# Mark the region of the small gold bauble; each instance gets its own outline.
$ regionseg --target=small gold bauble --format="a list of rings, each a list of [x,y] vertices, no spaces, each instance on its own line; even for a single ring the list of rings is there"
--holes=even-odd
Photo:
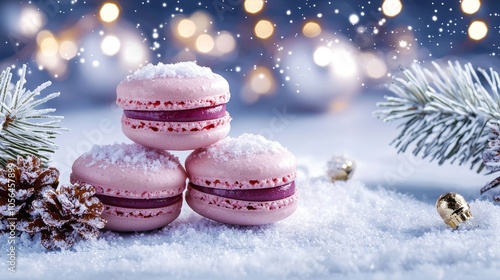
[[[327,174],[329,178],[332,182],[340,180],[347,180],[351,178],[356,168],[356,165],[354,161],[344,156],[333,156],[327,164]]]
[[[439,197],[436,203],[436,207],[439,214],[445,223],[454,229],[458,227],[459,224],[464,222],[470,219],[472,219],[472,215],[470,211],[470,207],[464,197],[459,194],[453,192],[449,192],[444,194]]]

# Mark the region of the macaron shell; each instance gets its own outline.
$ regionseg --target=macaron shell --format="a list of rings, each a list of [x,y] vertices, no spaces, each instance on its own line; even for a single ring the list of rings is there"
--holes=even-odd
[[[242,156],[236,157],[228,155],[228,160],[221,160],[210,157],[205,148],[197,149],[187,157],[185,164],[189,179],[195,184],[210,187],[219,187],[214,185],[207,185],[202,182],[207,181],[212,182],[216,181],[234,183],[236,185],[221,184],[220,187],[228,186],[232,188],[236,187],[241,188],[258,188],[271,187],[274,185],[268,185],[266,182],[274,178],[278,178],[289,182],[295,178],[296,164],[296,160],[292,153],[287,150],[277,153],[265,153],[248,156]],[[262,180],[265,182],[251,184],[250,180],[258,182]],[[244,184],[242,182],[249,182]]]
[[[191,150],[210,145],[215,143],[224,138],[230,132],[230,123],[228,121],[222,125],[208,130],[181,132],[157,131],[150,131],[137,129],[133,129],[128,125],[122,124],[122,131],[128,138],[137,143],[152,148],[167,150]]]
[[[114,165],[109,165],[99,161],[94,164],[90,165],[92,159],[80,157],[73,163],[71,178],[71,182],[84,182],[96,186],[96,190],[100,193],[101,188],[103,194],[131,198],[149,198],[168,197],[178,195],[185,189],[186,183],[186,172],[179,163],[177,168],[172,169],[165,167],[155,172],[147,172],[142,169],[135,169],[118,164]],[[101,166],[107,166],[105,169]]]
[[[134,231],[145,231],[160,228],[165,226],[176,219],[180,214],[182,206],[182,200],[177,203],[166,207],[151,209],[132,209],[105,205],[105,209],[101,216],[108,221],[105,228],[110,230],[127,232]]]
[[[292,214],[296,209],[298,205],[298,198],[297,194],[281,200],[265,202],[251,202],[224,198],[203,193],[189,187],[186,193],[186,201],[191,208],[199,214],[205,217],[219,222],[237,225],[262,225],[276,222],[286,218]]]
[[[148,80],[123,80],[117,87],[117,102],[123,109],[138,110],[178,110],[209,106],[226,103],[229,99],[229,86],[227,81],[220,75],[215,74],[210,77],[196,77],[184,78],[180,77],[172,78],[159,78]]]

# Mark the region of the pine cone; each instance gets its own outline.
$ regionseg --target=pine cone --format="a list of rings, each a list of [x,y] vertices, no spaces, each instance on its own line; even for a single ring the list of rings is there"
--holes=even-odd
[[[35,212],[39,214],[45,226],[41,231],[42,245],[48,249],[61,248],[70,248],[79,238],[86,239],[94,238],[98,236],[99,232],[105,225],[106,221],[100,216],[104,209],[103,205],[95,195],[95,189],[93,186],[86,184],[76,184],[72,185],[61,185],[56,190],[52,189],[45,189],[42,193],[42,197],[32,202]]]
[[[31,234],[35,233],[40,230],[41,220],[36,218],[33,212],[32,201],[36,199],[44,189],[55,189],[58,184],[59,171],[55,168],[41,168],[41,161],[38,157],[31,155],[24,157],[18,156],[16,161],[13,160],[9,161],[4,169],[0,170],[0,219],[3,225],[6,221],[5,217],[17,217],[16,229],[20,231],[25,231]],[[11,206],[9,209],[9,202],[14,202]],[[15,203],[12,199],[15,198]],[[0,226],[1,231],[3,226]]]
[[[487,169],[492,173],[500,171],[500,124],[496,123],[490,126],[491,131],[486,148],[483,152],[483,161],[486,169]],[[480,191],[481,194],[500,185],[500,176],[484,186]],[[492,196],[495,201],[500,201],[500,193],[497,193]]]

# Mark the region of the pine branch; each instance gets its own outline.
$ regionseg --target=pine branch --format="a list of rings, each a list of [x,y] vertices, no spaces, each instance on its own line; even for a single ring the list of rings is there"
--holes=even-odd
[[[64,117],[48,115],[56,110],[49,108],[37,109],[37,107],[54,98],[58,97],[60,93],[52,93],[40,99],[35,98],[40,95],[42,90],[46,89],[52,83],[49,81],[40,85],[32,91],[26,90],[24,86],[26,82],[26,65],[22,66],[22,75],[15,85],[11,84],[12,75],[10,67],[3,71],[0,76],[0,166],[4,168],[8,160],[16,159],[19,154],[25,156],[29,154],[35,155],[47,162],[48,158],[47,153],[54,153],[58,147],[52,139],[66,129],[61,128],[58,124]]]
[[[378,107],[386,108],[374,112],[375,116],[385,122],[400,120],[404,121],[401,132],[392,142],[400,153],[412,148],[414,155],[420,155],[431,160],[437,160],[440,165],[449,160],[452,163],[456,161],[461,165],[470,161],[472,168],[478,166],[477,172],[481,171],[484,166],[482,155],[488,143],[489,125],[500,122],[500,97],[498,92],[500,81],[498,73],[491,69],[489,73],[482,69],[477,70],[489,85],[489,92],[483,85],[480,78],[470,63],[461,66],[458,62],[448,62],[446,69],[442,69],[437,63],[433,62],[434,71],[430,71],[417,64],[412,65],[410,69],[403,70],[403,78],[397,78],[387,87],[397,97],[385,97],[386,102],[377,103]]]

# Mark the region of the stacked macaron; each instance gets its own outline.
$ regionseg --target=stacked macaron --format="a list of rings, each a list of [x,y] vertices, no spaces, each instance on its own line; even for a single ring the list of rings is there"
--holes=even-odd
[[[88,152],[80,156],[72,165],[71,183],[86,183],[92,185],[96,188],[96,195],[104,205],[105,209],[102,215],[107,221],[106,228],[119,231],[136,231],[149,230],[165,226],[178,217],[180,213],[182,204],[182,194],[186,186],[186,174],[184,169],[177,158],[166,151],[148,148],[137,144],[115,144],[109,145],[95,146]]]
[[[258,225],[272,223],[284,219],[293,213],[297,206],[297,194],[295,189],[296,161],[294,156],[277,142],[270,141],[261,136],[249,134],[244,134],[237,138],[228,137],[208,147],[197,149],[188,156],[185,166],[188,173],[189,183],[186,195],[186,201],[193,210],[203,216],[219,222],[240,225]]]
[[[108,221],[106,228],[118,231],[137,231],[150,230],[165,226],[179,216],[182,204],[182,194],[186,187],[186,179],[190,178],[186,199],[189,206],[201,215],[219,222],[241,225],[260,225],[278,221],[291,215],[297,207],[297,194],[295,188],[295,174],[296,164],[294,156],[277,142],[268,141],[261,136],[245,134],[237,138],[224,138],[229,132],[231,119],[225,107],[230,97],[229,86],[226,80],[206,67],[202,67],[193,62],[182,62],[174,64],[147,65],[126,78],[117,87],[117,104],[124,110],[121,121],[123,133],[136,144],[120,144],[96,146],[75,161],[72,168],[71,181],[90,184],[96,187],[97,196],[105,206],[103,217]],[[186,160],[187,174],[177,158],[165,150],[194,150]]]
[[[198,66],[195,62],[182,62],[175,64],[168,64],[148,65],[138,70],[119,84],[117,88],[117,103],[124,111],[122,119],[122,129],[125,135],[135,142],[149,147],[168,150],[191,150],[212,144],[224,138],[229,132],[231,119],[226,110],[226,104],[230,97],[229,86],[226,80],[219,75],[212,72],[210,68]]]

